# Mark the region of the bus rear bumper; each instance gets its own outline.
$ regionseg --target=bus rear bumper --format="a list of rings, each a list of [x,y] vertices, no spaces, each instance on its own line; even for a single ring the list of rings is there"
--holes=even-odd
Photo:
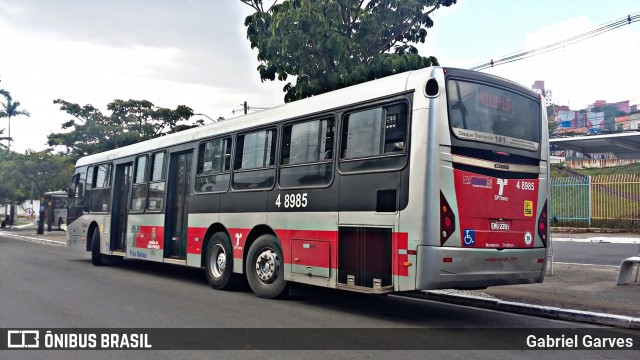
[[[546,267],[547,248],[521,249],[484,249],[426,246],[419,246],[417,254],[416,290],[443,289],[481,289],[490,286],[537,283],[543,281]]]

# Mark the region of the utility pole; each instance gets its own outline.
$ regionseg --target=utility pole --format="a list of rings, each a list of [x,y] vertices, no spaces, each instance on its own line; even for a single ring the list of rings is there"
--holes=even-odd
[[[251,109],[252,110],[264,110],[270,108],[268,107],[263,107],[249,106],[247,101],[245,101],[239,105],[243,108],[239,109],[233,109],[232,112],[234,115],[236,111],[240,111],[242,109],[245,115],[249,113],[247,112]]]

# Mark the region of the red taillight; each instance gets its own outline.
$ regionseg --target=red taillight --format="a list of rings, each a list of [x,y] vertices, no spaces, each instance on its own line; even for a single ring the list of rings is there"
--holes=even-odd
[[[542,210],[542,211],[538,219],[538,234],[542,240],[545,247],[547,246],[547,204],[546,200]]]
[[[440,244],[443,245],[455,230],[455,216],[452,211],[442,192],[440,192],[440,223],[441,225],[440,230],[440,234],[441,240]]]

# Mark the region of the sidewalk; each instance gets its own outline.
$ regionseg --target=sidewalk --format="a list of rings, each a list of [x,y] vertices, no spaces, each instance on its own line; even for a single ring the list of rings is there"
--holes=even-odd
[[[543,283],[491,287],[484,290],[465,291],[453,290],[438,290],[428,291],[421,294],[407,294],[411,296],[426,297],[433,300],[492,309],[570,321],[576,321],[625,328],[640,329],[640,282],[616,286],[619,266],[572,264],[554,262],[554,275],[551,275],[549,266]],[[37,235],[35,226],[23,228],[2,229],[1,234],[15,237],[23,240],[58,246],[66,246],[66,232],[58,230],[45,231],[43,235]],[[638,234],[611,234],[612,238],[625,238],[632,242],[638,238]],[[576,239],[597,236],[591,233],[588,234],[571,234]]]
[[[484,290],[465,291],[447,290],[427,291],[427,298],[463,305],[469,305],[563,320],[582,322],[626,328],[640,329],[640,283],[634,283],[618,286],[616,285],[619,267],[615,266],[607,266],[555,263],[553,277],[548,271],[543,283],[490,287]]]
[[[544,283],[490,287],[484,290],[469,291],[439,290],[426,292],[429,298],[464,305],[470,305],[564,320],[576,321],[627,328],[640,329],[640,282],[634,282],[624,285],[616,286],[620,267],[618,266],[577,264],[554,262],[552,275],[548,263]],[[640,235],[633,233],[612,233],[604,232],[556,231],[551,238],[565,241],[606,242],[640,244]]]
[[[0,234],[18,238],[23,240],[56,246],[67,246],[66,231],[58,230],[55,226],[51,231],[47,231],[47,227],[45,226],[43,234],[37,234],[37,227],[31,224],[30,225],[18,226],[13,226],[9,228],[0,229]]]

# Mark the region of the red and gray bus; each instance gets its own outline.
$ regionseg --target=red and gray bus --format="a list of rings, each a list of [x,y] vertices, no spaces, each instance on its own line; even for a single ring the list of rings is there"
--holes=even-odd
[[[93,265],[102,265],[109,256],[176,264],[204,269],[213,289],[227,289],[233,279],[245,276],[251,288],[259,297],[274,298],[284,294],[291,282],[369,293],[383,293],[445,288],[474,289],[500,285],[543,282],[550,240],[547,225],[549,161],[545,105],[537,93],[500,77],[460,69],[433,67],[391,76],[240,117],[172,134],[79,159],[73,176],[69,211],[68,240],[71,247],[90,252]]]

